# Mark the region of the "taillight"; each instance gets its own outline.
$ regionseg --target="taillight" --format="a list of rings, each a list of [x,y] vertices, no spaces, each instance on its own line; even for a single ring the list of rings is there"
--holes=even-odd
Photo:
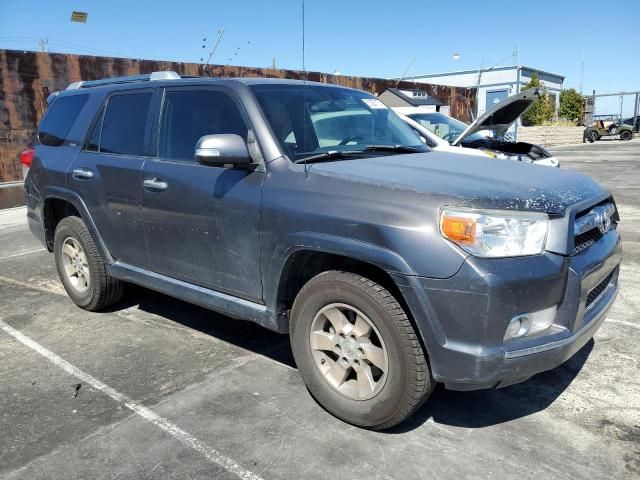
[[[33,156],[34,158],[35,150],[33,149],[27,149],[23,151],[19,155],[21,163],[22,163],[24,167],[30,168],[32,164]]]

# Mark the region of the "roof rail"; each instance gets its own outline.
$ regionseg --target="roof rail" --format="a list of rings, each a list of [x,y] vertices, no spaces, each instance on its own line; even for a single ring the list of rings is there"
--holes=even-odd
[[[176,72],[170,71],[157,71],[149,74],[135,75],[118,77],[114,77],[96,80],[73,82],[65,90],[70,90],[95,87],[107,85],[132,83],[146,81],[169,80],[173,80],[182,78]]]

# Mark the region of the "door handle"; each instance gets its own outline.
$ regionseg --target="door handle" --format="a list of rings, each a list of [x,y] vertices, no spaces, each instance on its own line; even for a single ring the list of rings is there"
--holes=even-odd
[[[167,183],[156,178],[151,178],[153,179],[148,179],[144,180],[143,184],[145,188],[158,191],[163,191],[167,189],[168,188],[168,184]]]
[[[79,179],[84,180],[91,179],[94,177],[94,173],[90,170],[85,168],[78,168],[73,170],[72,174],[74,179]]]

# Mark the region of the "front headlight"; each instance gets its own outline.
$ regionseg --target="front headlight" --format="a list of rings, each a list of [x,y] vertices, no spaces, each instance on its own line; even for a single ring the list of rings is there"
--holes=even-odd
[[[535,212],[521,212],[505,210],[478,210],[460,207],[447,207],[442,209],[440,220],[440,229],[443,236],[452,241],[473,255],[481,257],[504,257],[534,255],[543,253],[549,226],[547,214]]]

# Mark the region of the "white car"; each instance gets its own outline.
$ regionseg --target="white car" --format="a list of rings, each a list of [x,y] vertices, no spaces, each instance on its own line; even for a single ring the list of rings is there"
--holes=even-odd
[[[489,156],[500,159],[507,159],[554,167],[560,167],[559,161],[549,152],[541,146],[524,142],[515,142],[506,138],[508,129],[541,95],[540,89],[531,89],[507,98],[488,110],[472,123],[468,125],[458,120],[438,112],[407,112],[406,108],[392,108],[396,113],[423,138],[426,144],[435,150],[447,151],[477,156]]]

